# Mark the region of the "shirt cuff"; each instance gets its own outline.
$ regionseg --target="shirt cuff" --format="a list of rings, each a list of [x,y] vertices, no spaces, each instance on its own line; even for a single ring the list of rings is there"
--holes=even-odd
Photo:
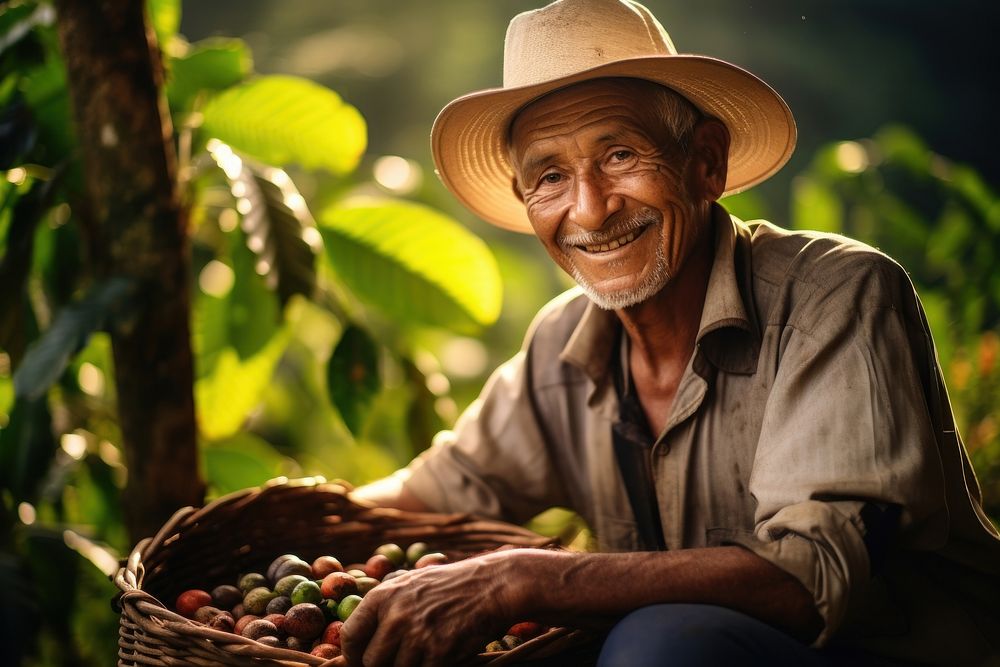
[[[755,534],[730,535],[726,541],[746,548],[795,577],[812,595],[816,608],[824,623],[823,629],[812,644],[817,647],[824,646],[841,625],[847,610],[852,591],[864,585],[870,578],[869,558],[863,540],[858,512],[863,504],[851,501],[837,502],[807,501],[786,507],[758,526]]]

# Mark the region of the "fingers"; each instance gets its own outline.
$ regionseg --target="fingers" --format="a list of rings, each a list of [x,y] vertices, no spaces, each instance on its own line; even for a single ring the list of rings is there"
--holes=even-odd
[[[378,612],[379,606],[372,590],[362,601],[350,616],[341,628],[341,649],[347,665],[354,667],[360,667],[368,664],[363,662],[363,657],[371,639],[378,627]]]

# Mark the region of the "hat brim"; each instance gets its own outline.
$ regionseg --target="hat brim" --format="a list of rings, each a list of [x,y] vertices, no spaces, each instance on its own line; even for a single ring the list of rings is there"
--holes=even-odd
[[[602,77],[629,77],[649,80],[668,87],[685,96],[703,112],[725,122],[731,136],[728,176],[724,196],[740,192],[767,179],[785,164],[793,152],[796,139],[795,123],[789,107],[774,90],[755,75],[722,60],[699,55],[665,55],[620,60],[542,83],[512,88],[496,88],[468,94],[453,101],[439,113],[432,128],[431,147],[437,172],[448,189],[475,214],[492,224],[518,232],[533,233],[524,207],[513,191],[513,173],[507,157],[506,135],[511,120],[522,107],[545,94],[575,83]]]

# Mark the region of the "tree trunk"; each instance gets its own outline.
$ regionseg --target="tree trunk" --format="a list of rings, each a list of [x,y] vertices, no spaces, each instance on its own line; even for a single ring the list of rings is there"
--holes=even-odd
[[[170,118],[162,96],[162,64],[154,35],[145,22],[143,0],[57,0],[59,37],[66,62],[75,123],[83,153],[86,187],[106,255],[106,274],[134,278],[139,286],[138,308],[124,325],[111,326],[120,423],[129,475],[123,499],[127,527],[133,541],[153,533],[178,507],[202,503],[205,491],[198,467],[189,320],[189,253],[185,219],[176,189],[176,163]]]

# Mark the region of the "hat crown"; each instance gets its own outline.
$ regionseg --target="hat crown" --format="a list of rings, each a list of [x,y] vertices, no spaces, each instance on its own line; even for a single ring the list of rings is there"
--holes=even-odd
[[[509,25],[505,41],[503,87],[508,88],[534,84],[570,75],[611,62],[635,57],[676,55],[676,50],[668,34],[652,14],[643,6],[629,0],[559,0],[542,8],[522,13],[514,17]]]

